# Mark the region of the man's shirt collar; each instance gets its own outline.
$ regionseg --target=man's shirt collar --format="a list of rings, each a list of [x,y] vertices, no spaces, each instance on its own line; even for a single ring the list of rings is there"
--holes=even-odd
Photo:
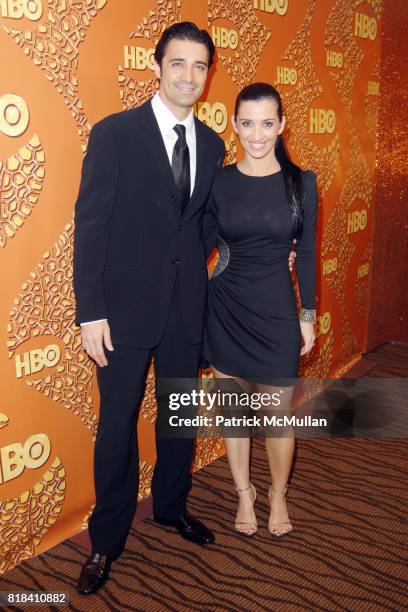
[[[177,119],[170,110],[163,102],[158,91],[153,97],[151,101],[154,113],[158,122],[160,130],[162,134],[175,133],[173,129],[176,124],[185,125],[187,134],[191,134],[193,136],[195,134],[194,127],[194,119],[193,108],[187,117],[183,120]]]

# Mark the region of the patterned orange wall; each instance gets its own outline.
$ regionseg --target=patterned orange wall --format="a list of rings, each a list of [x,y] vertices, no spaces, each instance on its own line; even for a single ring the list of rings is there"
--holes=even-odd
[[[380,82],[381,93],[378,126],[378,143],[374,198],[375,196],[375,210],[372,267],[375,272],[372,276],[370,284],[367,351],[388,340],[397,340],[408,343],[408,227],[407,212],[408,190],[408,160],[406,152],[406,144],[408,137],[408,107],[402,100],[407,91],[408,73],[406,54],[400,51],[405,48],[408,37],[408,6],[406,0],[396,0],[384,3]]]
[[[282,93],[288,119],[288,141],[298,163],[317,172],[320,194],[319,243],[320,279],[318,290],[318,338],[316,351],[302,363],[303,376],[338,376],[357,361],[365,345],[373,220],[373,184],[380,67],[381,0],[137,0],[0,0],[0,52],[2,60],[0,99],[0,256],[1,260],[0,337],[0,571],[10,568],[21,560],[45,550],[85,526],[93,503],[92,455],[98,416],[98,402],[93,365],[80,347],[79,332],[74,323],[74,298],[72,288],[72,218],[82,161],[91,125],[107,114],[133,107],[150,97],[157,87],[150,63],[153,48],[163,28],[175,21],[188,18],[209,29],[216,43],[219,57],[202,100],[196,106],[197,115],[225,138],[228,164],[241,154],[229,121],[238,89],[256,79],[275,83]],[[154,460],[154,381],[151,369],[139,424],[141,471],[139,498],[149,495]],[[221,440],[199,442],[194,468],[202,467],[222,453]]]

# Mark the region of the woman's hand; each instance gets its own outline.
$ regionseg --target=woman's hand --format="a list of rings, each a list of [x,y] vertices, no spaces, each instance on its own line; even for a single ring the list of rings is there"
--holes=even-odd
[[[290,272],[292,272],[294,268],[294,265],[296,256],[296,252],[294,249],[297,241],[295,240],[297,239],[293,239],[292,249],[289,255],[288,262]]]
[[[303,355],[309,353],[313,347],[315,343],[315,336],[314,323],[302,321],[300,321],[300,325],[301,333],[304,343],[301,349],[300,355]]]

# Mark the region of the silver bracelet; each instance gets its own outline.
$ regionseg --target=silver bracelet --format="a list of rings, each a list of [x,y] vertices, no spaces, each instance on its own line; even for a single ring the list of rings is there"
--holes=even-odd
[[[310,310],[302,308],[301,309],[299,319],[300,321],[307,322],[315,323],[316,321],[316,310]]]

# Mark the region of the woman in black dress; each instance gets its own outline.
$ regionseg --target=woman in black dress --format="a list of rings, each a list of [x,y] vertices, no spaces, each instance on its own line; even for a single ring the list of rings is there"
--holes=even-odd
[[[315,235],[317,211],[316,176],[310,171],[304,172],[290,160],[282,138],[285,122],[280,95],[273,86],[263,83],[255,83],[244,88],[237,97],[233,125],[244,149],[244,156],[240,163],[224,167],[216,177],[210,202],[204,217],[204,236],[209,254],[218,241],[219,259],[210,281],[203,345],[204,358],[210,363],[216,379],[233,378],[246,389],[250,380],[252,391],[272,393],[283,390],[279,410],[286,414],[290,411],[294,380],[298,374],[299,356],[309,352],[314,344],[316,264],[315,257]],[[280,536],[293,530],[287,512],[285,495],[294,452],[294,432],[286,430],[282,437],[265,437],[265,441],[272,484],[269,490],[270,512],[268,527],[271,534]],[[250,437],[225,437],[228,458],[239,499],[235,528],[244,535],[255,535],[257,528],[254,506],[256,493],[249,476]],[[296,238],[296,268],[302,311],[298,314],[295,293],[288,265],[288,257],[294,240]]]

